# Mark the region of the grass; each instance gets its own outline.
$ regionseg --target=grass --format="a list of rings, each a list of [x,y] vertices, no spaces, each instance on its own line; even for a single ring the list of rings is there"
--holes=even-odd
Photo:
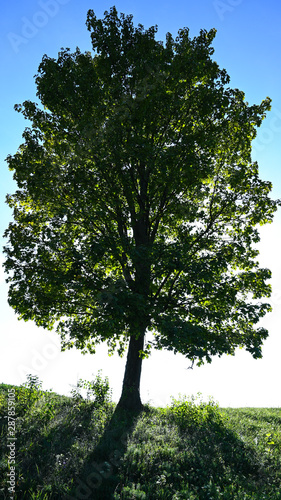
[[[0,498],[4,500],[12,498],[17,500],[32,499],[46,500],[50,499],[129,500],[164,500],[259,499],[281,499],[281,409],[221,409],[212,401],[206,403],[197,398],[172,400],[170,407],[162,408],[145,407],[144,411],[136,415],[115,412],[115,406],[111,401],[110,384],[99,375],[94,382],[79,382],[71,397],[61,396],[49,391],[42,391],[40,383],[36,377],[30,376],[25,386],[15,387],[16,445],[15,471],[16,475],[15,496],[8,491],[7,475],[9,471],[8,426],[7,392],[12,386],[0,384],[0,433],[1,437],[0,474]],[[86,399],[80,395],[83,390],[88,392]]]

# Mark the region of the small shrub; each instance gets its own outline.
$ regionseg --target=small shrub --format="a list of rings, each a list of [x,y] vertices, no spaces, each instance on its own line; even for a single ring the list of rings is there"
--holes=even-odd
[[[141,488],[140,484],[134,485],[136,484],[132,484],[132,485],[124,487],[122,490],[121,494],[115,493],[114,496],[114,500],[145,500],[148,498],[145,492],[141,490]]]
[[[100,369],[95,379],[96,380],[88,381],[81,379],[77,382],[77,386],[72,389],[71,393],[75,403],[83,403],[83,397],[81,393],[82,390],[86,390],[86,395],[87,401],[91,401],[95,403],[95,407],[100,407],[110,403],[112,400],[112,391],[110,388],[108,377],[102,378],[101,371]]]
[[[42,388],[42,381],[40,381],[38,376],[36,375],[28,374],[27,377],[27,382],[26,382],[21,386],[26,387],[31,391],[35,391],[40,392]]]
[[[197,398],[193,397],[189,398],[183,397],[178,400],[172,397],[172,404],[168,410],[168,414],[176,423],[182,431],[195,427],[198,431],[198,427],[203,425],[205,426],[209,423],[222,425],[224,419],[217,404],[211,399],[207,403],[202,401],[200,398],[200,394],[198,394]]]

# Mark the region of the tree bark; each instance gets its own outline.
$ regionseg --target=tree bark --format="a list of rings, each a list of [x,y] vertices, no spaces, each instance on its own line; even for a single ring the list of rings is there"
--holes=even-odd
[[[143,329],[139,336],[132,335],[130,338],[125,371],[121,396],[117,406],[117,408],[121,408],[133,412],[142,410],[143,407],[140,396],[140,383],[142,362],[142,358],[139,351],[143,351],[144,343],[145,329]]]

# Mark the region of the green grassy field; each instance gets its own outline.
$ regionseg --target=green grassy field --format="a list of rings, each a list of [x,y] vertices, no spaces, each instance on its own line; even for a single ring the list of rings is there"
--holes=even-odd
[[[116,414],[109,387],[99,375],[95,382],[88,384],[88,399],[81,397],[79,388],[73,391],[73,397],[60,396],[52,392],[42,392],[36,376],[24,386],[14,388],[4,384],[0,385],[0,430],[1,438],[0,499],[85,499],[94,500],[149,499],[154,500],[203,499],[281,499],[281,409],[256,409],[252,408],[222,409],[212,402],[205,403],[197,399],[172,400],[167,408],[154,408],[147,406],[143,412],[137,415]],[[8,490],[12,476],[15,471],[15,494]],[[12,399],[10,417],[8,424],[8,402]],[[14,442],[15,450],[7,445]],[[13,432],[17,438],[13,442]]]

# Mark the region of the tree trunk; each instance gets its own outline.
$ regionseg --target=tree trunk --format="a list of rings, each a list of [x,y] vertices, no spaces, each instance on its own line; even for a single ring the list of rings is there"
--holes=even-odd
[[[133,285],[133,292],[138,294],[140,303],[138,303],[132,312],[131,323],[131,333],[121,396],[116,409],[124,409],[130,412],[136,412],[141,411],[143,407],[140,396],[140,382],[142,363],[142,358],[139,352],[144,350],[144,340],[146,328],[149,324],[149,316],[144,312],[150,309],[145,305],[149,295],[150,285],[150,257],[149,252],[150,250],[148,225],[144,214],[135,223],[133,229],[134,237],[137,251],[134,257],[135,271],[135,277]],[[141,188],[142,192],[141,194],[143,202],[142,205],[145,206],[146,200],[146,188],[143,183]]]
[[[144,345],[145,328],[137,338],[133,334],[130,338],[129,346],[125,371],[123,382],[122,393],[119,401],[117,407],[127,410],[131,412],[136,411],[140,411],[143,407],[140,396],[140,382],[142,362],[142,358],[139,353],[143,351]]]

